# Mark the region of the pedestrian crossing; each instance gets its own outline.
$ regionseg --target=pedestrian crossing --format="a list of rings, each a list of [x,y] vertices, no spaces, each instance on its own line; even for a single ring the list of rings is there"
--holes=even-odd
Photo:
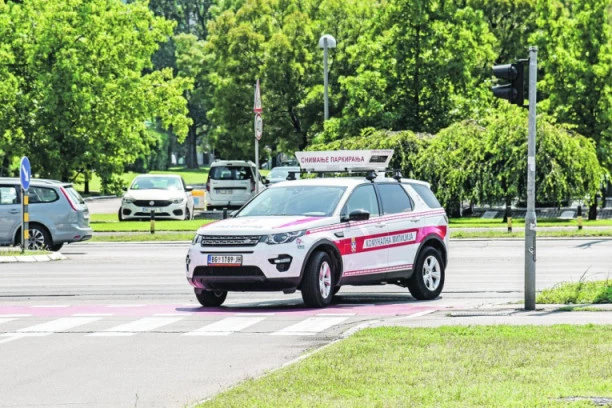
[[[47,337],[58,334],[75,334],[86,338],[97,337],[130,337],[148,334],[169,334],[184,337],[222,337],[242,334],[272,336],[316,336],[334,330],[336,335],[351,325],[368,320],[354,312],[338,313],[315,313],[310,315],[281,313],[245,313],[241,312],[218,314],[203,314],[178,312],[174,314],[162,313],[145,316],[131,316],[109,313],[77,313],[67,316],[24,314],[0,314],[0,345],[25,338]],[[435,309],[414,308],[406,317],[411,315],[420,316]]]

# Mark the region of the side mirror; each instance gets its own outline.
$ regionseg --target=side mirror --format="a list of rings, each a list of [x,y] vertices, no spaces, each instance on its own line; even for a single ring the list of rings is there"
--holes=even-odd
[[[127,186],[123,186],[122,189],[122,191],[126,192],[128,189],[128,187]]]
[[[353,221],[364,221],[369,219],[370,213],[367,211],[362,209],[358,209],[353,211],[348,215],[349,216],[344,215],[340,218],[342,222]]]
[[[185,186],[185,191],[189,192],[193,190],[194,189],[193,186],[189,185]]]

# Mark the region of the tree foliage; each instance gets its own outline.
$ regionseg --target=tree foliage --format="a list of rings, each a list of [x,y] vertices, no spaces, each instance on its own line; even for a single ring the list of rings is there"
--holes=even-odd
[[[20,4],[8,4],[8,15],[11,21],[12,36],[2,37],[0,50],[8,46],[15,59],[9,71],[17,78],[15,104],[9,118],[0,122],[0,132],[13,138],[10,146],[3,146],[8,156],[29,155],[33,173],[39,176],[69,180],[78,172],[97,172],[107,189],[115,188],[114,176],[122,173],[124,164],[131,163],[153,143],[146,131],[147,122],[158,118],[163,125],[184,137],[189,124],[182,93],[191,86],[191,80],[174,78],[171,70],[165,69],[143,75],[143,70],[151,67],[151,57],[160,42],[166,41],[172,31],[172,23],[153,16],[143,1],[125,5],[118,0],[30,0]]]

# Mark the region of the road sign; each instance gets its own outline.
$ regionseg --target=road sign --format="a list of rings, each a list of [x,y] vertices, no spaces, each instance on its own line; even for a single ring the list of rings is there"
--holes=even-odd
[[[20,177],[21,185],[24,190],[28,190],[30,184],[31,176],[31,170],[30,163],[28,158],[24,156],[21,160],[20,169]]]
[[[258,141],[261,139],[263,131],[263,121],[261,116],[258,112],[255,116],[255,136]]]
[[[263,109],[262,110],[261,100],[260,87],[259,82],[259,78],[256,83],[254,99],[254,107],[253,111],[258,114],[262,113]]]

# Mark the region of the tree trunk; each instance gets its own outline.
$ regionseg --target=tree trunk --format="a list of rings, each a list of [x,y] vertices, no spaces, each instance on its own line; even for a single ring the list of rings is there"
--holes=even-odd
[[[196,128],[195,124],[190,126],[188,135],[185,142],[186,154],[186,158],[185,162],[188,169],[198,169],[197,156],[197,137]]]

